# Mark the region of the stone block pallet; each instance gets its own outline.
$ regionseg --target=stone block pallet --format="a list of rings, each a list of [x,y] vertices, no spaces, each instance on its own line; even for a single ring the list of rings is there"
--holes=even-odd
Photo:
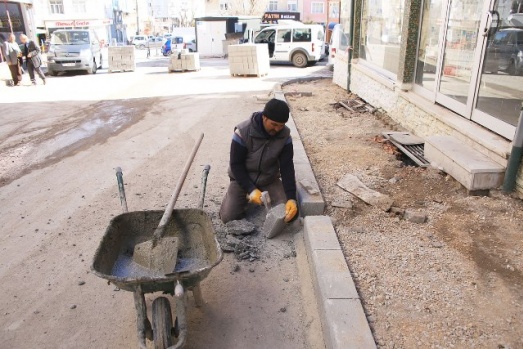
[[[135,46],[109,46],[108,49],[108,73],[119,72],[134,71],[136,70],[135,55]]]
[[[238,45],[228,45],[228,57],[230,72],[231,76],[255,76],[260,77],[265,76],[268,74],[270,67],[269,61],[268,44],[242,44]]]
[[[191,53],[183,49],[179,55],[175,53],[171,55],[168,68],[168,72],[177,72],[194,71],[198,71],[202,68],[200,66],[199,53]]]

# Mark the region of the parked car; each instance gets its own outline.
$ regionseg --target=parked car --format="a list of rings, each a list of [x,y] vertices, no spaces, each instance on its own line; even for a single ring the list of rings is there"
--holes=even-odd
[[[50,43],[49,50],[47,54],[48,75],[55,76],[60,72],[84,70],[91,74],[95,74],[102,65],[102,57],[99,40],[95,32],[87,29],[70,29],[66,30],[57,30],[52,33]]]
[[[135,46],[136,48],[141,49],[145,49],[147,44],[149,40],[149,37],[144,35],[138,35],[131,38],[131,44]]]
[[[294,66],[302,68],[308,65],[312,65],[323,58],[325,53],[324,30],[323,26],[319,25],[315,25],[294,24],[292,25],[283,25],[266,27],[257,34],[254,40],[255,43],[268,43],[270,61],[287,62],[291,62]]]
[[[186,48],[183,37],[177,36],[176,37],[168,38],[162,46],[162,53],[164,56],[168,56],[175,52],[179,51]]]
[[[491,41],[488,43],[486,56],[483,69],[484,72],[489,72],[496,74],[500,71],[504,71],[511,75],[515,75],[523,73],[523,29],[515,28],[505,28],[497,31]]]
[[[195,52],[197,51],[197,47],[196,40],[194,37],[184,37],[184,43],[186,44],[186,48],[190,51],[188,52]]]
[[[162,47],[164,38],[162,37],[152,37],[151,39],[150,37],[146,45],[146,46],[150,48],[158,48]]]

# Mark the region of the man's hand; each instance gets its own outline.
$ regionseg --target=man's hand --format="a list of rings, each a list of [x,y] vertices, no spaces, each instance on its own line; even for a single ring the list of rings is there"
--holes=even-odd
[[[263,204],[262,199],[262,192],[258,189],[254,189],[249,195],[248,197],[249,203],[253,203],[258,205],[262,205]]]
[[[285,219],[284,219],[286,223],[290,222],[296,215],[298,211],[297,206],[297,202],[294,200],[288,200],[285,206],[286,210],[285,213]]]

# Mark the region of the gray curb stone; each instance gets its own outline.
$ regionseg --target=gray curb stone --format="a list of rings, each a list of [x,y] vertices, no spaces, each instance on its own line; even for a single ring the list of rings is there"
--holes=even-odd
[[[320,314],[326,347],[336,349],[374,349],[376,345],[356,289],[332,224],[330,217],[326,216],[309,216],[304,218],[304,226],[305,242],[316,295],[320,309]]]
[[[294,161],[296,176],[298,201],[300,208],[300,212],[301,216],[318,215],[322,215],[325,208],[325,203],[311,166],[292,116],[291,116],[286,124],[290,129],[293,140],[294,152]],[[311,186],[313,190],[318,192],[315,194],[311,194],[299,183],[302,181],[307,181]],[[274,98],[286,101],[283,91],[276,89],[274,91]]]

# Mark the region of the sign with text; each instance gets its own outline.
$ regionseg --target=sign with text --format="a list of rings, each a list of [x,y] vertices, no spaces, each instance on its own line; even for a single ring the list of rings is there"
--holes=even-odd
[[[265,12],[262,18],[262,23],[267,24],[278,24],[278,21],[283,20],[291,20],[300,21],[300,13],[298,12]]]
[[[103,26],[112,24],[112,19],[104,19],[102,20],[74,20],[52,21],[46,21],[46,27],[56,28],[77,27],[92,27]]]

